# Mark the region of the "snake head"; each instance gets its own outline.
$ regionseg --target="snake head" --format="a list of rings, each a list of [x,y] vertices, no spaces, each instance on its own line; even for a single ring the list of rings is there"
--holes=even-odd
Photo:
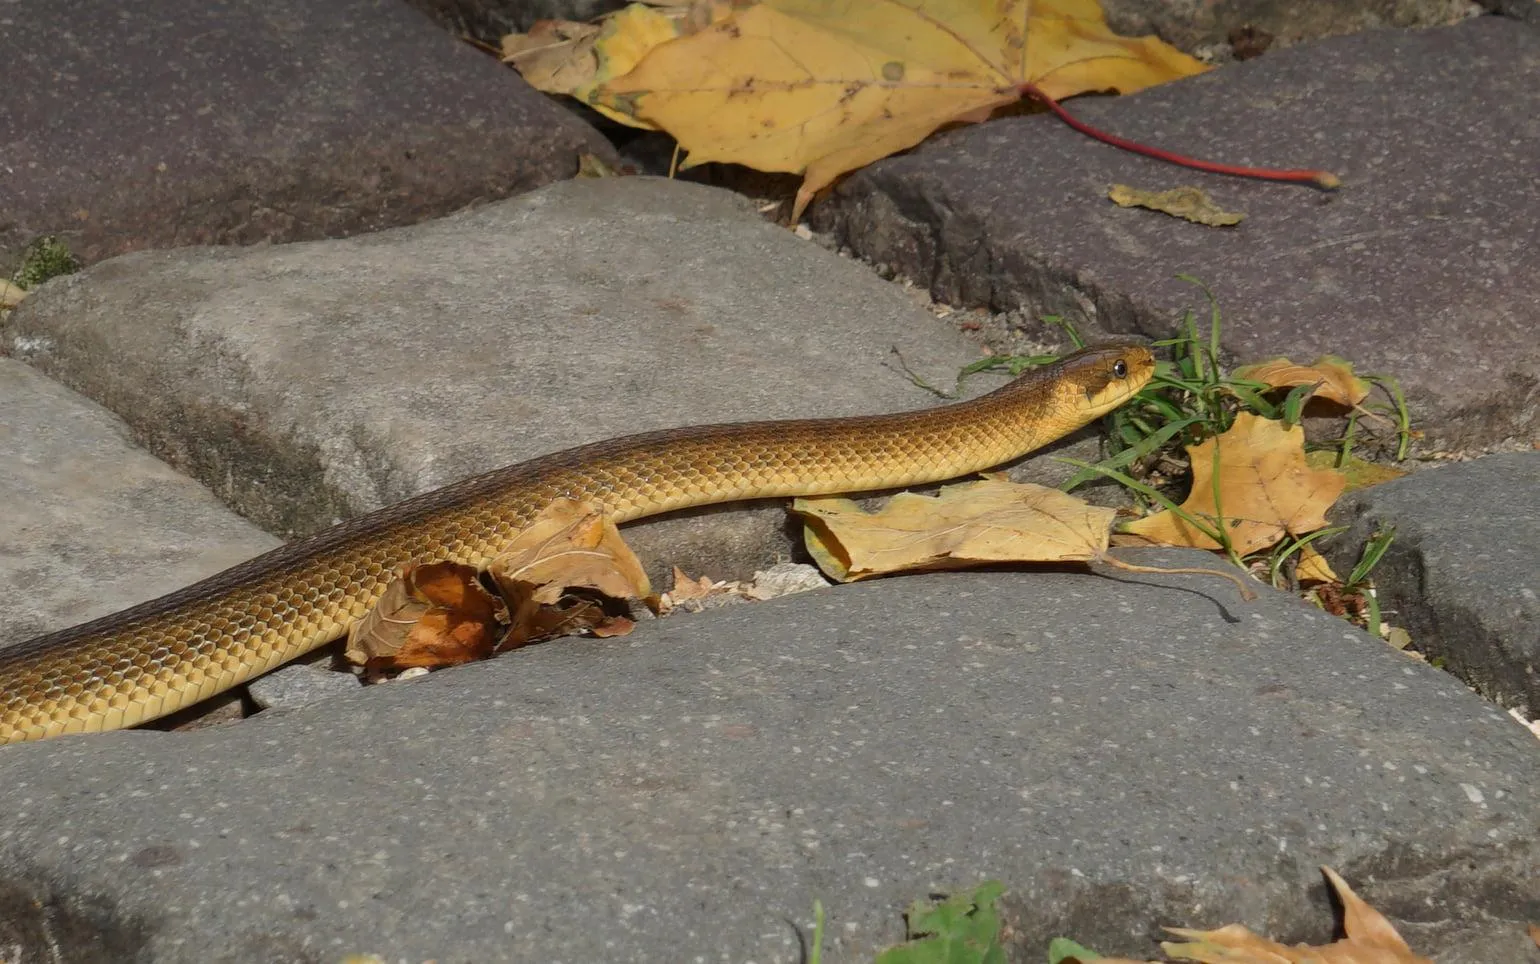
[[[1067,356],[1058,363],[1066,392],[1072,392],[1087,421],[1119,407],[1144,387],[1155,373],[1156,361],[1151,351],[1143,345],[1124,343],[1088,347]]]

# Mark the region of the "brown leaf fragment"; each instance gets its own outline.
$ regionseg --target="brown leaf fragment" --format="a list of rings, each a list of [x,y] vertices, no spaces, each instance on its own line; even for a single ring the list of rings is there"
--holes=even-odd
[[[404,566],[374,608],[350,629],[344,651],[345,658],[372,671],[407,669],[411,667],[437,668],[484,658],[492,653],[502,629],[501,619],[507,615],[501,601],[481,586],[476,568],[449,562]]]
[[[1343,927],[1347,942],[1365,947],[1381,948],[1404,956],[1393,960],[1420,961],[1427,960],[1413,954],[1404,940],[1384,916],[1356,895],[1346,882],[1330,866],[1322,866],[1321,870],[1337,893],[1344,907]]]
[[[666,615],[676,610],[696,612],[727,601],[742,601],[746,598],[743,587],[738,581],[718,581],[704,576],[697,579],[690,577],[677,566],[673,569],[674,586],[660,596],[658,614]]]
[[[1246,217],[1243,213],[1229,212],[1222,209],[1199,188],[1187,186],[1163,191],[1152,191],[1115,183],[1108,191],[1108,198],[1121,207],[1141,207],[1207,226],[1226,227],[1238,224]]]
[[[544,510],[489,567],[489,573],[508,603],[512,625],[500,649],[507,649],[556,635],[603,629],[609,636],[631,631],[608,610],[607,602],[649,597],[651,587],[639,560],[621,538],[613,522],[596,506],[559,498]]]
[[[1527,926],[1527,931],[1530,939],[1540,948],[1540,925],[1532,923]]]
[[[899,571],[958,568],[993,562],[1086,561],[1099,558],[1107,547],[1108,530],[1116,510],[1092,506],[1053,488],[989,480],[945,486],[936,496],[900,492],[880,512],[868,513],[852,500],[830,497],[796,499],[792,509],[804,517],[804,540],[819,568],[836,581],[851,581]]]
[[[503,37],[501,43],[502,60],[515,67],[529,84],[540,90],[553,93],[569,93],[592,86],[596,82],[599,66],[594,47],[602,28],[600,24],[540,19],[533,24],[528,34],[510,34]]]
[[[1166,928],[1170,933],[1188,939],[1190,943],[1163,942],[1162,947],[1167,955],[1176,959],[1217,964],[1433,964],[1430,960],[1415,954],[1381,914],[1359,898],[1330,867],[1321,867],[1323,871],[1343,902],[1345,939],[1325,945],[1316,946],[1301,944],[1286,946],[1254,934],[1241,925],[1233,924],[1212,931]]]
[[[1326,355],[1307,366],[1294,364],[1287,358],[1282,357],[1235,369],[1230,376],[1237,380],[1258,382],[1271,388],[1284,389],[1305,385],[1316,385],[1313,398],[1323,399],[1350,408],[1363,402],[1372,389],[1371,384],[1356,375],[1351,363],[1337,356]]]
[[[1189,514],[1225,530],[1236,553],[1244,555],[1269,547],[1286,534],[1301,535],[1326,526],[1325,512],[1340,496],[1346,483],[1342,473],[1329,469],[1313,469],[1304,461],[1304,429],[1244,412],[1237,415],[1228,432],[1188,448],[1193,477],[1191,491],[1181,507]],[[1215,540],[1168,509],[1126,525],[1127,531],[1168,545],[1209,549],[1221,548]]]

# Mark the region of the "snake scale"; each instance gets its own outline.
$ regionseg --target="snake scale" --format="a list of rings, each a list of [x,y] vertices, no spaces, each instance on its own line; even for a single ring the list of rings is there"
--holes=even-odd
[[[1138,345],[1085,348],[1049,366],[1031,369],[1006,386],[970,401],[904,413],[843,418],[749,422],[658,431],[589,444],[509,466],[432,491],[296,541],[161,598],[61,631],[0,649],[0,744],[128,727],[166,715],[240,684],[339,637],[380,598],[399,565],[412,560],[447,559],[482,568],[553,498],[596,501],[619,523],[690,506],[761,498],[868,491],[943,480],[1006,462],[1072,432],[1121,404],[1146,383],[1155,370],[1152,354]]]

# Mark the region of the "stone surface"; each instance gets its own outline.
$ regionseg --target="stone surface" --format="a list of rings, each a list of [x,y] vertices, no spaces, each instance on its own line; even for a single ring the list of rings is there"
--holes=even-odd
[[[122,414],[152,451],[206,483],[233,507],[272,532],[301,532],[536,454],[630,432],[703,422],[893,411],[936,403],[900,370],[893,353],[934,384],[949,384],[978,349],[864,268],[759,219],[747,202],[723,191],[654,179],[620,178],[568,182],[444,220],[355,239],[247,249],[201,249],[128,255],[47,285],[24,302],[0,334],[0,346]],[[779,509],[751,517],[698,510],[664,528],[651,527],[636,547],[649,562],[725,577],[743,576],[792,547]],[[982,378],[968,382],[975,392],[1001,382]]]
[[[212,0],[192,5],[169,0],[116,5],[79,0],[10,0],[0,5],[0,276],[8,276],[21,247],[38,235],[57,234],[88,262],[140,248],[331,237],[413,222],[572,176],[583,151],[614,158],[607,142],[486,54],[452,38],[399,0]]]
[[[1184,153],[1238,164],[1329,168],[1346,181],[1336,194],[1208,176],[1139,158],[1085,138],[1046,116],[1011,118],[969,127],[849,177],[815,212],[815,220],[869,260],[894,266],[949,303],[1065,316],[1083,327],[1167,337],[1185,305],[1209,313],[1200,290],[1173,277],[1186,272],[1212,287],[1224,314],[1224,346],[1246,361],[1286,353],[1304,362],[1328,351],[1401,379],[1431,447],[1462,448],[1540,437],[1540,341],[1534,337],[1540,294],[1540,180],[1533,175],[1540,148],[1540,30],[1512,20],[1486,16],[1457,26],[1417,32],[1376,31],[1292,48],[1126,98],[1072,101],[1076,115],[1123,136]],[[1117,208],[1104,195],[1117,182],[1155,189],[1200,185],[1223,207],[1249,216],[1235,229],[1210,229],[1148,211]]]
[[[1483,6],[1471,0],[1104,0],[1102,5],[1112,29],[1126,35],[1156,34],[1169,43],[1190,51],[1228,44],[1241,33],[1264,34],[1280,47],[1305,41],[1383,27],[1415,28],[1443,25],[1480,13]]]
[[[1333,925],[1316,866],[1328,862],[1440,962],[1522,960],[1522,923],[1540,916],[1540,745],[1505,714],[1452,679],[1281,593],[1241,605],[1227,582],[1193,577],[1001,571],[887,579],[643,624],[626,640],[569,640],[285,714],[191,734],[128,732],[0,749],[0,876],[12,893],[1,946],[50,920],[60,947],[115,941],[154,961],[337,960],[346,952],[374,952],[388,960],[797,961],[816,897],[829,911],[827,959],[860,961],[901,934],[901,912],[912,899],[995,877],[1009,884],[1015,960],[1040,960],[1045,939],[1066,932],[1107,953],[1152,951],[1156,924],[1244,922],[1281,940],[1328,940]],[[1199,554],[1141,553],[1136,561],[1203,565]],[[1448,935],[1503,955],[1471,958]]]
[[[359,688],[359,679],[348,672],[333,671],[310,665],[289,665],[250,682],[247,687],[253,701],[264,710],[291,710],[317,702],[351,694]]]
[[[1409,631],[1414,645],[1488,698],[1519,709],[1531,720],[1540,715],[1540,500],[1540,452],[1494,455],[1470,462],[1436,468],[1349,495],[1330,514],[1335,524],[1351,523],[1351,529],[1335,539],[1328,557],[1338,572],[1349,572],[1360,556],[1361,547],[1375,531],[1394,526],[1395,540],[1372,574],[1386,620]]]
[[[235,516],[203,488],[136,447],[127,428],[116,416],[11,358],[0,360],[0,535],[0,647],[91,619],[176,589],[275,546],[278,541]]]

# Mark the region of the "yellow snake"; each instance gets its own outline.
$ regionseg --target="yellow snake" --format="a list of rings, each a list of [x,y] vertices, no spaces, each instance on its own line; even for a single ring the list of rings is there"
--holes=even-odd
[[[832,419],[769,421],[693,427],[640,434],[558,452],[446,486],[281,547],[179,591],[78,626],[0,650],[0,744],[127,727],[163,716],[220,693],[338,638],[380,598],[400,563],[443,558],[483,568],[543,508],[558,496],[599,503],[618,523],[697,505],[761,498],[866,491],[941,480],[1002,464],[1065,435],[1120,405],[1151,378],[1155,361],[1143,346],[1119,345],[1084,349],[1051,365],[1029,370],[1008,385],[971,401],[905,413]]]

